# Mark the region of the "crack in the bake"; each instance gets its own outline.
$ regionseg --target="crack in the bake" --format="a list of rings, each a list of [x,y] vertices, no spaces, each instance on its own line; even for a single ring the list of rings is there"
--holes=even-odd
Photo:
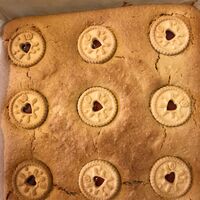
[[[158,69],[158,63],[160,59],[160,54],[159,52],[156,60],[154,66],[157,72],[159,72]],[[165,14],[160,14],[160,15],[150,21],[149,26],[150,28],[152,25],[157,19],[158,18],[163,15]],[[150,35],[150,29],[149,27],[148,35]]]
[[[175,13],[171,12],[173,13],[161,13],[159,16],[159,17],[164,16],[172,16],[177,14]]]
[[[60,43],[60,46],[56,46],[58,47],[62,46],[61,42],[58,40],[53,39],[49,39],[48,42],[50,43],[51,42],[57,45]]]
[[[95,150],[97,154],[98,159],[99,157],[99,148],[98,150],[99,137],[101,136],[102,130],[103,129],[100,129],[97,134],[97,135],[95,139],[93,139],[93,145]],[[95,141],[96,139],[96,143]]]
[[[36,139],[36,135],[35,137],[36,133],[34,129],[33,132],[33,137],[31,143],[31,154],[33,158],[33,154],[35,149],[34,143]]]
[[[30,73],[30,70],[29,67],[26,73],[27,78],[31,81],[31,77],[29,73]]]
[[[200,125],[196,119],[193,113],[191,117],[194,123],[197,128],[200,128]]]
[[[12,191],[9,191],[6,196],[6,200],[8,200],[10,196],[12,193]]]
[[[115,58],[124,59],[126,58],[123,56],[117,56],[116,54]]]
[[[143,184],[144,182],[140,180],[133,180],[131,181],[125,181],[121,183],[124,185],[130,186],[134,185]]]
[[[159,72],[158,67],[158,63],[160,60],[160,55],[159,53],[155,63],[155,68],[157,72]]]
[[[190,93],[192,104],[193,112],[197,110],[196,105],[196,100],[194,96],[193,96],[191,92]]]
[[[48,29],[50,26],[51,25],[47,25],[42,28],[44,28]]]
[[[168,78],[168,85],[172,84],[171,83],[171,75],[169,75]]]
[[[161,125],[162,130],[163,128],[163,132],[164,134],[163,135],[164,137],[162,141],[162,143],[160,147],[160,151],[162,149],[166,140],[167,136],[167,131],[165,127]]]
[[[149,184],[149,183],[142,180],[129,180],[131,181],[126,181],[122,182],[122,185],[128,186],[132,186],[145,185]]]
[[[75,196],[80,195],[80,192],[70,191],[69,191],[62,187],[56,184],[52,185],[58,190],[62,191],[68,195],[71,196]]]
[[[152,20],[151,21],[149,24],[149,27],[151,27],[151,26],[159,17],[164,16],[175,16],[177,15],[184,16],[184,15],[176,13],[172,13],[174,12],[171,13],[167,13],[169,14],[163,13],[162,13],[158,16]],[[160,75],[162,78],[162,74],[159,70],[158,64],[159,62],[162,63],[161,60],[161,55],[159,52],[156,60],[155,63],[155,65],[154,66],[156,70]],[[171,83],[172,76],[170,73],[168,76],[168,82],[167,82],[169,86]],[[191,34],[191,44],[193,44],[193,42],[194,38],[192,32]],[[149,35],[150,33],[150,28],[148,33]]]
[[[93,138],[92,142],[93,140],[93,146],[95,150],[95,153],[96,151],[98,155],[98,149],[97,145],[94,140]]]
[[[193,43],[194,40],[194,36],[192,31],[190,31],[190,42],[193,46],[194,42]]]
[[[195,118],[196,117],[192,117],[192,121],[193,120],[196,127],[199,127],[197,122]]]

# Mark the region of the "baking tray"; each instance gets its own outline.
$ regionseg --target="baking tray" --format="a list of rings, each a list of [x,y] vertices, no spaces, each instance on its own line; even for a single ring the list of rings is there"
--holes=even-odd
[[[6,53],[3,48],[3,42],[1,36],[2,32],[3,24],[12,19],[19,17],[34,15],[45,15],[61,13],[66,12],[71,12],[89,10],[119,7],[124,6],[128,6],[132,4],[161,4],[171,3],[169,4],[185,3],[193,5],[198,8],[200,8],[200,0],[130,0],[126,1],[120,0],[79,0],[75,1],[71,0],[59,0],[55,1],[43,0],[38,1],[32,0],[0,0],[0,111],[2,110],[2,106],[4,97],[6,93],[6,88],[7,88],[9,68],[6,61],[7,57]],[[0,200],[4,200],[3,197],[4,196],[3,191],[3,156],[4,154],[3,149],[4,145],[3,140],[3,134],[0,128]]]

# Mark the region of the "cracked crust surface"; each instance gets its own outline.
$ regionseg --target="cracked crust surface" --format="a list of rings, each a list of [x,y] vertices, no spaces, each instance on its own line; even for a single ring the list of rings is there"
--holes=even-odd
[[[200,199],[199,184],[200,180],[199,153],[200,139],[199,135],[200,121],[200,100],[199,96],[200,80],[200,58],[198,53],[200,46],[200,19],[199,12],[190,6],[138,6],[70,14],[63,14],[58,16],[36,17],[29,17],[12,21],[5,26],[4,33],[4,38],[6,49],[9,40],[17,28],[32,24],[40,29],[46,42],[46,51],[43,59],[32,68],[19,68],[10,63],[9,83],[2,121],[5,143],[5,200],[7,195],[9,200],[16,198],[12,188],[12,175],[18,163],[31,158],[41,160],[50,168],[54,181],[54,187],[47,200],[62,199],[85,200],[78,187],[78,177],[80,169],[87,163],[93,160],[100,159],[109,161],[118,169],[122,180],[122,186],[115,200],[131,199],[162,200],[154,191],[149,182],[150,170],[156,160],[167,155],[180,157],[192,167],[193,181],[191,188],[180,200],[193,200]],[[157,89],[169,84],[181,87],[189,94],[192,99],[193,112],[190,119],[184,124],[178,127],[168,128],[161,125],[152,117],[149,107],[150,97]],[[153,21],[162,15],[177,15],[186,23],[190,25],[191,38],[186,50],[177,55],[173,56],[160,55],[152,47],[149,40],[149,28]],[[77,112],[77,101],[82,92],[93,86],[98,86],[109,88],[115,96],[119,104],[118,112],[113,122],[103,128],[87,126],[80,118]],[[39,127],[33,130],[27,130],[15,127],[9,120],[8,110],[9,100],[18,92],[27,89],[39,90],[47,99],[49,104],[49,112],[46,121]],[[78,36],[90,25],[101,25],[112,28],[117,40],[117,47],[114,57],[104,64],[89,64],[83,61],[78,52],[77,47]],[[119,13],[123,17],[119,18]]]

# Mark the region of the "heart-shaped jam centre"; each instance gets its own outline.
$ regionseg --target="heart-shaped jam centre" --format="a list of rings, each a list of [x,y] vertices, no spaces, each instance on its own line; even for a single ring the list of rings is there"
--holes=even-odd
[[[173,101],[174,100],[170,100],[168,103],[167,108],[167,110],[172,111],[172,110],[176,110],[177,106]]]
[[[32,175],[28,177],[25,182],[27,184],[30,186],[35,186],[37,184],[35,178],[36,177]]]
[[[172,40],[175,36],[175,35],[172,31],[168,30],[166,32],[166,39],[168,40]]]
[[[26,53],[28,53],[31,47],[31,44],[28,42],[24,43],[23,42],[20,46],[21,49]]]
[[[169,183],[173,183],[175,179],[175,174],[176,173],[172,172],[171,173],[166,175],[165,178]]]
[[[104,179],[102,177],[96,176],[93,178],[93,180],[95,184],[95,186],[99,187],[100,186],[104,183]]]
[[[22,113],[23,112],[27,114],[31,114],[32,112],[32,108],[30,104],[28,103],[26,103],[22,109]]]
[[[94,101],[93,104],[93,111],[96,112],[100,111],[103,107],[98,101]]]
[[[93,39],[92,48],[93,49],[94,49],[98,48],[102,45],[100,41],[96,39],[94,41]]]

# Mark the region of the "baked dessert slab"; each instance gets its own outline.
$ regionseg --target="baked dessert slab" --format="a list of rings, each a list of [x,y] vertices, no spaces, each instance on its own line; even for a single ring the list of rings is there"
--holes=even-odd
[[[113,164],[119,172],[121,179],[120,189],[113,199],[120,200],[125,199],[130,200],[135,199],[158,200],[163,199],[153,189],[150,182],[150,174],[152,167],[156,161],[165,156],[173,156],[181,158],[190,167],[192,174],[192,185],[186,194],[180,197],[180,200],[195,200],[200,199],[199,183],[200,179],[199,151],[200,139],[199,135],[200,117],[200,102],[199,98],[200,78],[199,56],[200,38],[199,12],[190,5],[151,5],[146,6],[133,6],[113,9],[56,15],[52,16],[28,17],[14,20],[6,24],[4,28],[4,34],[5,48],[7,49],[13,34],[21,28],[38,28],[46,42],[44,57],[32,67],[21,67],[10,62],[9,82],[2,120],[2,125],[4,134],[5,156],[5,199],[12,200],[20,198],[13,189],[13,174],[19,164],[27,160],[34,159],[42,161],[50,170],[53,177],[52,190],[45,199],[51,200],[62,199],[82,200],[86,199],[79,187],[79,173],[84,166],[91,161],[99,159],[107,161]],[[193,108],[191,116],[183,125],[175,127],[167,127],[158,123],[154,118],[150,110],[150,98],[155,91],[166,85],[173,85],[183,88],[191,98]],[[80,95],[89,88],[98,86],[109,89],[118,101],[118,111],[112,122],[102,127],[90,126],[82,121],[77,110],[77,105]],[[160,54],[152,47],[149,36],[151,25],[162,16],[171,16],[181,18],[189,28],[190,32],[189,43],[185,50],[176,55],[170,56]],[[25,90],[33,90],[38,91],[48,100],[48,116],[42,125],[34,129],[24,129],[11,122],[9,114],[9,103],[16,94]],[[77,45],[80,34],[89,26],[100,26],[109,27],[116,37],[117,45],[115,53],[107,62],[98,64],[85,62],[79,53]]]

